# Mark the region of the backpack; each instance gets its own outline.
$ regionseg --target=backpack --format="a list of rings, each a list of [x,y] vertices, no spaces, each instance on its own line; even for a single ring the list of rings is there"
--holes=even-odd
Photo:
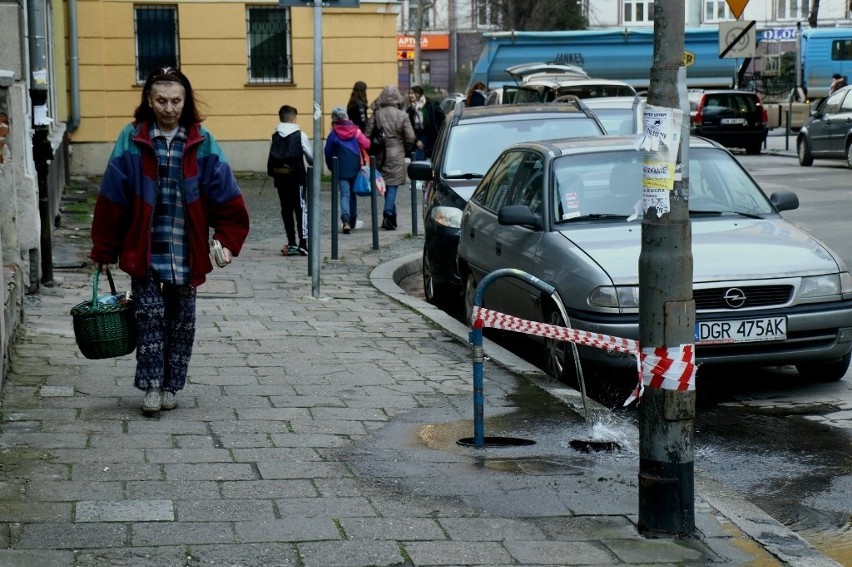
[[[384,164],[386,152],[386,139],[378,119],[377,113],[374,117],[374,122],[369,137],[371,144],[368,151],[370,156],[376,156],[377,167],[381,168]]]
[[[297,130],[284,138],[277,132],[273,134],[267,165],[267,175],[274,177],[283,176],[301,178],[306,178],[306,169],[304,163],[304,152],[301,142],[301,131]]]

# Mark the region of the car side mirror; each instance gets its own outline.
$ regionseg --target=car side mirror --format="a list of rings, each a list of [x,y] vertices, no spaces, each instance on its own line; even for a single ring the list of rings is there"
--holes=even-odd
[[[498,213],[498,223],[501,225],[511,225],[530,226],[537,230],[543,229],[543,225],[540,216],[535,213],[526,205],[508,205],[501,208]]]
[[[432,162],[428,160],[424,161],[412,161],[407,168],[407,174],[410,179],[421,181],[431,181],[433,178]]]
[[[789,191],[779,191],[774,193],[770,196],[770,200],[779,212],[787,210],[796,210],[799,206],[799,201],[796,193]]]

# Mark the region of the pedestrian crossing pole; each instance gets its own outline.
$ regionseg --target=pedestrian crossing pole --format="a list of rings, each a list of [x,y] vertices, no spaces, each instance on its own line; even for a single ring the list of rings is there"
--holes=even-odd
[[[657,0],[654,4],[654,47],[647,106],[644,116],[643,147],[653,148],[643,156],[643,203],[642,238],[639,262],[639,333],[644,362],[642,379],[645,387],[639,402],[639,507],[638,526],[640,533],[652,537],[681,537],[694,535],[694,421],[695,411],[694,364],[685,366],[692,369],[692,389],[682,389],[663,379],[671,368],[694,355],[695,306],[692,295],[692,269],[691,232],[688,208],[688,111],[683,63],[685,11],[684,0]],[[655,128],[666,117],[675,117],[669,130]],[[652,373],[649,362],[657,356],[663,357]],[[653,143],[667,137],[670,143]]]

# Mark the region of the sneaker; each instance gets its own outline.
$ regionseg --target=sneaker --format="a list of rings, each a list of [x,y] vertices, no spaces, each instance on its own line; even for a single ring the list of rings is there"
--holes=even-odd
[[[163,391],[161,401],[161,408],[166,411],[171,410],[177,407],[176,395],[172,392],[168,391]]]
[[[281,252],[282,255],[286,256],[290,255],[289,253],[290,249],[294,247],[296,245],[292,244],[289,244],[282,247]]]
[[[342,228],[342,232],[345,234],[350,234],[351,230],[351,228],[349,224],[347,223],[343,223]]]
[[[360,220],[356,220],[355,224],[353,228],[354,229],[360,229],[364,227],[364,221]]]
[[[302,240],[299,244],[297,249],[299,254],[303,256],[307,256],[308,254],[308,246],[306,241]]]
[[[162,398],[160,390],[157,388],[148,388],[143,399],[142,410],[143,414],[156,414],[162,409]]]
[[[295,256],[300,254],[298,246],[294,245],[288,245],[287,250],[287,256]]]

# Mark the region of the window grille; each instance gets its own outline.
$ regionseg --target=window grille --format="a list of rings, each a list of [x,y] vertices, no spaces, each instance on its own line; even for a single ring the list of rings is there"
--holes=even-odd
[[[157,6],[135,6],[136,67],[137,79],[138,83],[144,83],[149,73],[158,68],[168,66],[179,68],[177,7],[172,6],[155,5]]]
[[[290,9],[270,6],[247,7],[248,75],[249,83],[292,83],[291,31],[290,26]]]

